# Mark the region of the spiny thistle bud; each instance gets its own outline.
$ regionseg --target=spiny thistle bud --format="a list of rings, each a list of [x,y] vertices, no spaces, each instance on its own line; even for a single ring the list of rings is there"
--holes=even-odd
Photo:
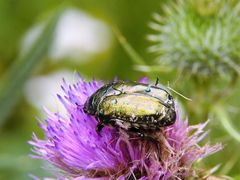
[[[148,36],[149,40],[154,41],[155,44],[149,48],[150,51],[156,53],[158,57],[156,62],[169,67],[177,68],[185,72],[189,72],[198,76],[220,75],[224,76],[232,72],[240,73],[240,1],[214,0],[180,0],[163,6],[163,15],[153,14],[154,22],[150,23],[151,28],[156,31],[154,34]]]

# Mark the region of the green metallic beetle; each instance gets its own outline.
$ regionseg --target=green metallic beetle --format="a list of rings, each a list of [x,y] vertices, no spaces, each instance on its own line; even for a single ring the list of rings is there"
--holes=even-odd
[[[158,85],[158,79],[155,85],[150,85],[141,83],[125,81],[118,81],[110,83],[105,85],[99,89],[92,95],[87,100],[84,105],[84,109],[85,113],[95,116],[98,121],[98,124],[95,130],[99,133],[105,125],[110,125],[117,128],[121,128],[130,131],[138,133],[142,136],[146,133],[157,131],[159,131],[161,127],[172,125],[176,119],[176,115],[174,102],[173,98],[169,92],[162,86]]]

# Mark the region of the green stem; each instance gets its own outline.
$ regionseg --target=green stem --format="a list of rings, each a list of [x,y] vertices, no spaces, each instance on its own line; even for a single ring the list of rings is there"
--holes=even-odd
[[[227,112],[225,107],[224,106],[220,104],[216,104],[214,108],[213,107],[213,111],[222,124],[222,125],[227,132],[236,140],[240,142],[240,133],[235,129],[230,120],[230,118]]]
[[[236,85],[238,80],[239,75],[235,72],[231,77],[231,79],[229,83],[223,90],[216,94],[213,98],[213,100],[215,103],[219,101],[228,98],[226,97],[230,97],[229,96]]]
[[[113,27],[113,31],[117,38],[117,39],[121,45],[127,53],[131,59],[135,64],[142,65],[147,65],[143,59],[134,49],[129,43],[126,39],[116,27]]]
[[[115,35],[118,41],[125,51],[130,58],[134,63],[135,66],[148,67],[149,67],[146,62],[137,52],[130,44],[126,39],[121,33],[118,29],[117,27],[114,27],[112,28]],[[150,70],[146,72],[151,78],[154,78],[159,77],[151,70]]]
[[[134,69],[138,70],[139,71],[148,73],[150,72],[154,73],[153,72],[159,73],[157,72],[168,72],[173,69],[170,67],[163,66],[159,65],[134,65]]]
[[[234,166],[238,161],[239,159],[239,155],[238,153],[234,153],[230,158],[229,156],[229,160],[225,163],[224,164],[224,165],[221,169],[220,174],[228,174],[229,172]]]
[[[3,124],[14,108],[15,105],[18,101],[21,95],[21,91],[26,81],[29,77],[33,71],[41,61],[45,59],[50,45],[51,45],[55,30],[56,25],[61,14],[63,10],[60,7],[50,20],[49,20],[40,36],[33,44],[26,53],[14,61],[11,67],[10,67],[1,81],[0,88],[0,126]]]

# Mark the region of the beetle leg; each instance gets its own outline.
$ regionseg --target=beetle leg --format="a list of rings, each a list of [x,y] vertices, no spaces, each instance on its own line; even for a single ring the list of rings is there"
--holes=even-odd
[[[160,145],[158,141],[152,137],[151,136],[147,136],[145,135],[144,137],[155,145],[157,149],[157,156],[159,159],[160,162],[161,160],[161,156]]]
[[[96,131],[98,134],[99,136],[102,129],[103,129],[104,125],[109,123],[110,120],[103,119],[99,118],[98,121],[98,123],[96,127]]]
[[[129,128],[131,129],[127,129],[130,131],[136,134],[137,134],[137,136],[143,139],[146,137],[144,133],[142,133],[139,129],[133,128]]]
[[[143,139],[146,139],[155,145],[157,149],[157,156],[159,159],[160,162],[161,160],[160,145],[158,141],[151,136],[147,135],[143,133],[138,129],[134,128],[130,128],[129,131],[136,133],[137,135],[138,136]]]
[[[157,150],[157,156],[159,159],[159,161],[161,161],[161,157],[160,146],[159,142],[155,139],[150,136],[147,136],[147,140],[148,138],[149,140],[150,141],[156,146]]]
[[[102,129],[103,129],[104,125],[102,122],[99,122],[96,127],[96,131],[98,134],[99,136]]]

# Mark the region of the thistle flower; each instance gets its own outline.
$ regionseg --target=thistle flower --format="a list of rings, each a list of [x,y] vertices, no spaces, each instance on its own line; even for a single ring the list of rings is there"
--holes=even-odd
[[[45,139],[40,139],[33,133],[32,141],[28,142],[33,146],[34,158],[39,158],[47,161],[59,169],[59,173],[55,174],[58,179],[89,179],[93,178],[101,180],[106,179],[140,179],[144,180],[177,178],[181,179],[187,177],[191,177],[197,174],[197,170],[192,166],[194,162],[218,151],[223,147],[219,144],[212,146],[208,144],[201,146],[197,144],[207,135],[203,130],[207,123],[191,126],[188,125],[188,119],[184,120],[180,117],[179,108],[177,107],[177,115],[176,124],[162,129],[162,131],[155,134],[155,137],[159,144],[160,148],[160,155],[157,148],[153,143],[128,133],[122,130],[116,130],[116,128],[105,126],[101,132],[101,137],[96,131],[96,126],[97,122],[94,117],[84,113],[83,106],[88,97],[105,83],[93,80],[92,82],[85,82],[80,76],[77,84],[69,85],[64,81],[62,87],[64,96],[57,95],[59,99],[67,110],[67,114],[65,116],[59,112],[53,113],[46,110],[47,118],[45,122],[40,121],[40,126],[43,130],[45,135]],[[142,82],[146,82],[145,78]]]
[[[232,72],[240,73],[240,10],[240,2],[234,0],[230,1],[226,0],[178,0],[170,3],[163,7],[163,15],[155,14],[153,15],[154,21],[150,23],[150,27],[156,32],[149,36],[149,40],[153,41],[154,45],[149,48],[150,51],[156,53],[158,57],[157,62],[168,67],[178,68],[184,72],[189,72],[198,76],[220,75],[225,76]]]

